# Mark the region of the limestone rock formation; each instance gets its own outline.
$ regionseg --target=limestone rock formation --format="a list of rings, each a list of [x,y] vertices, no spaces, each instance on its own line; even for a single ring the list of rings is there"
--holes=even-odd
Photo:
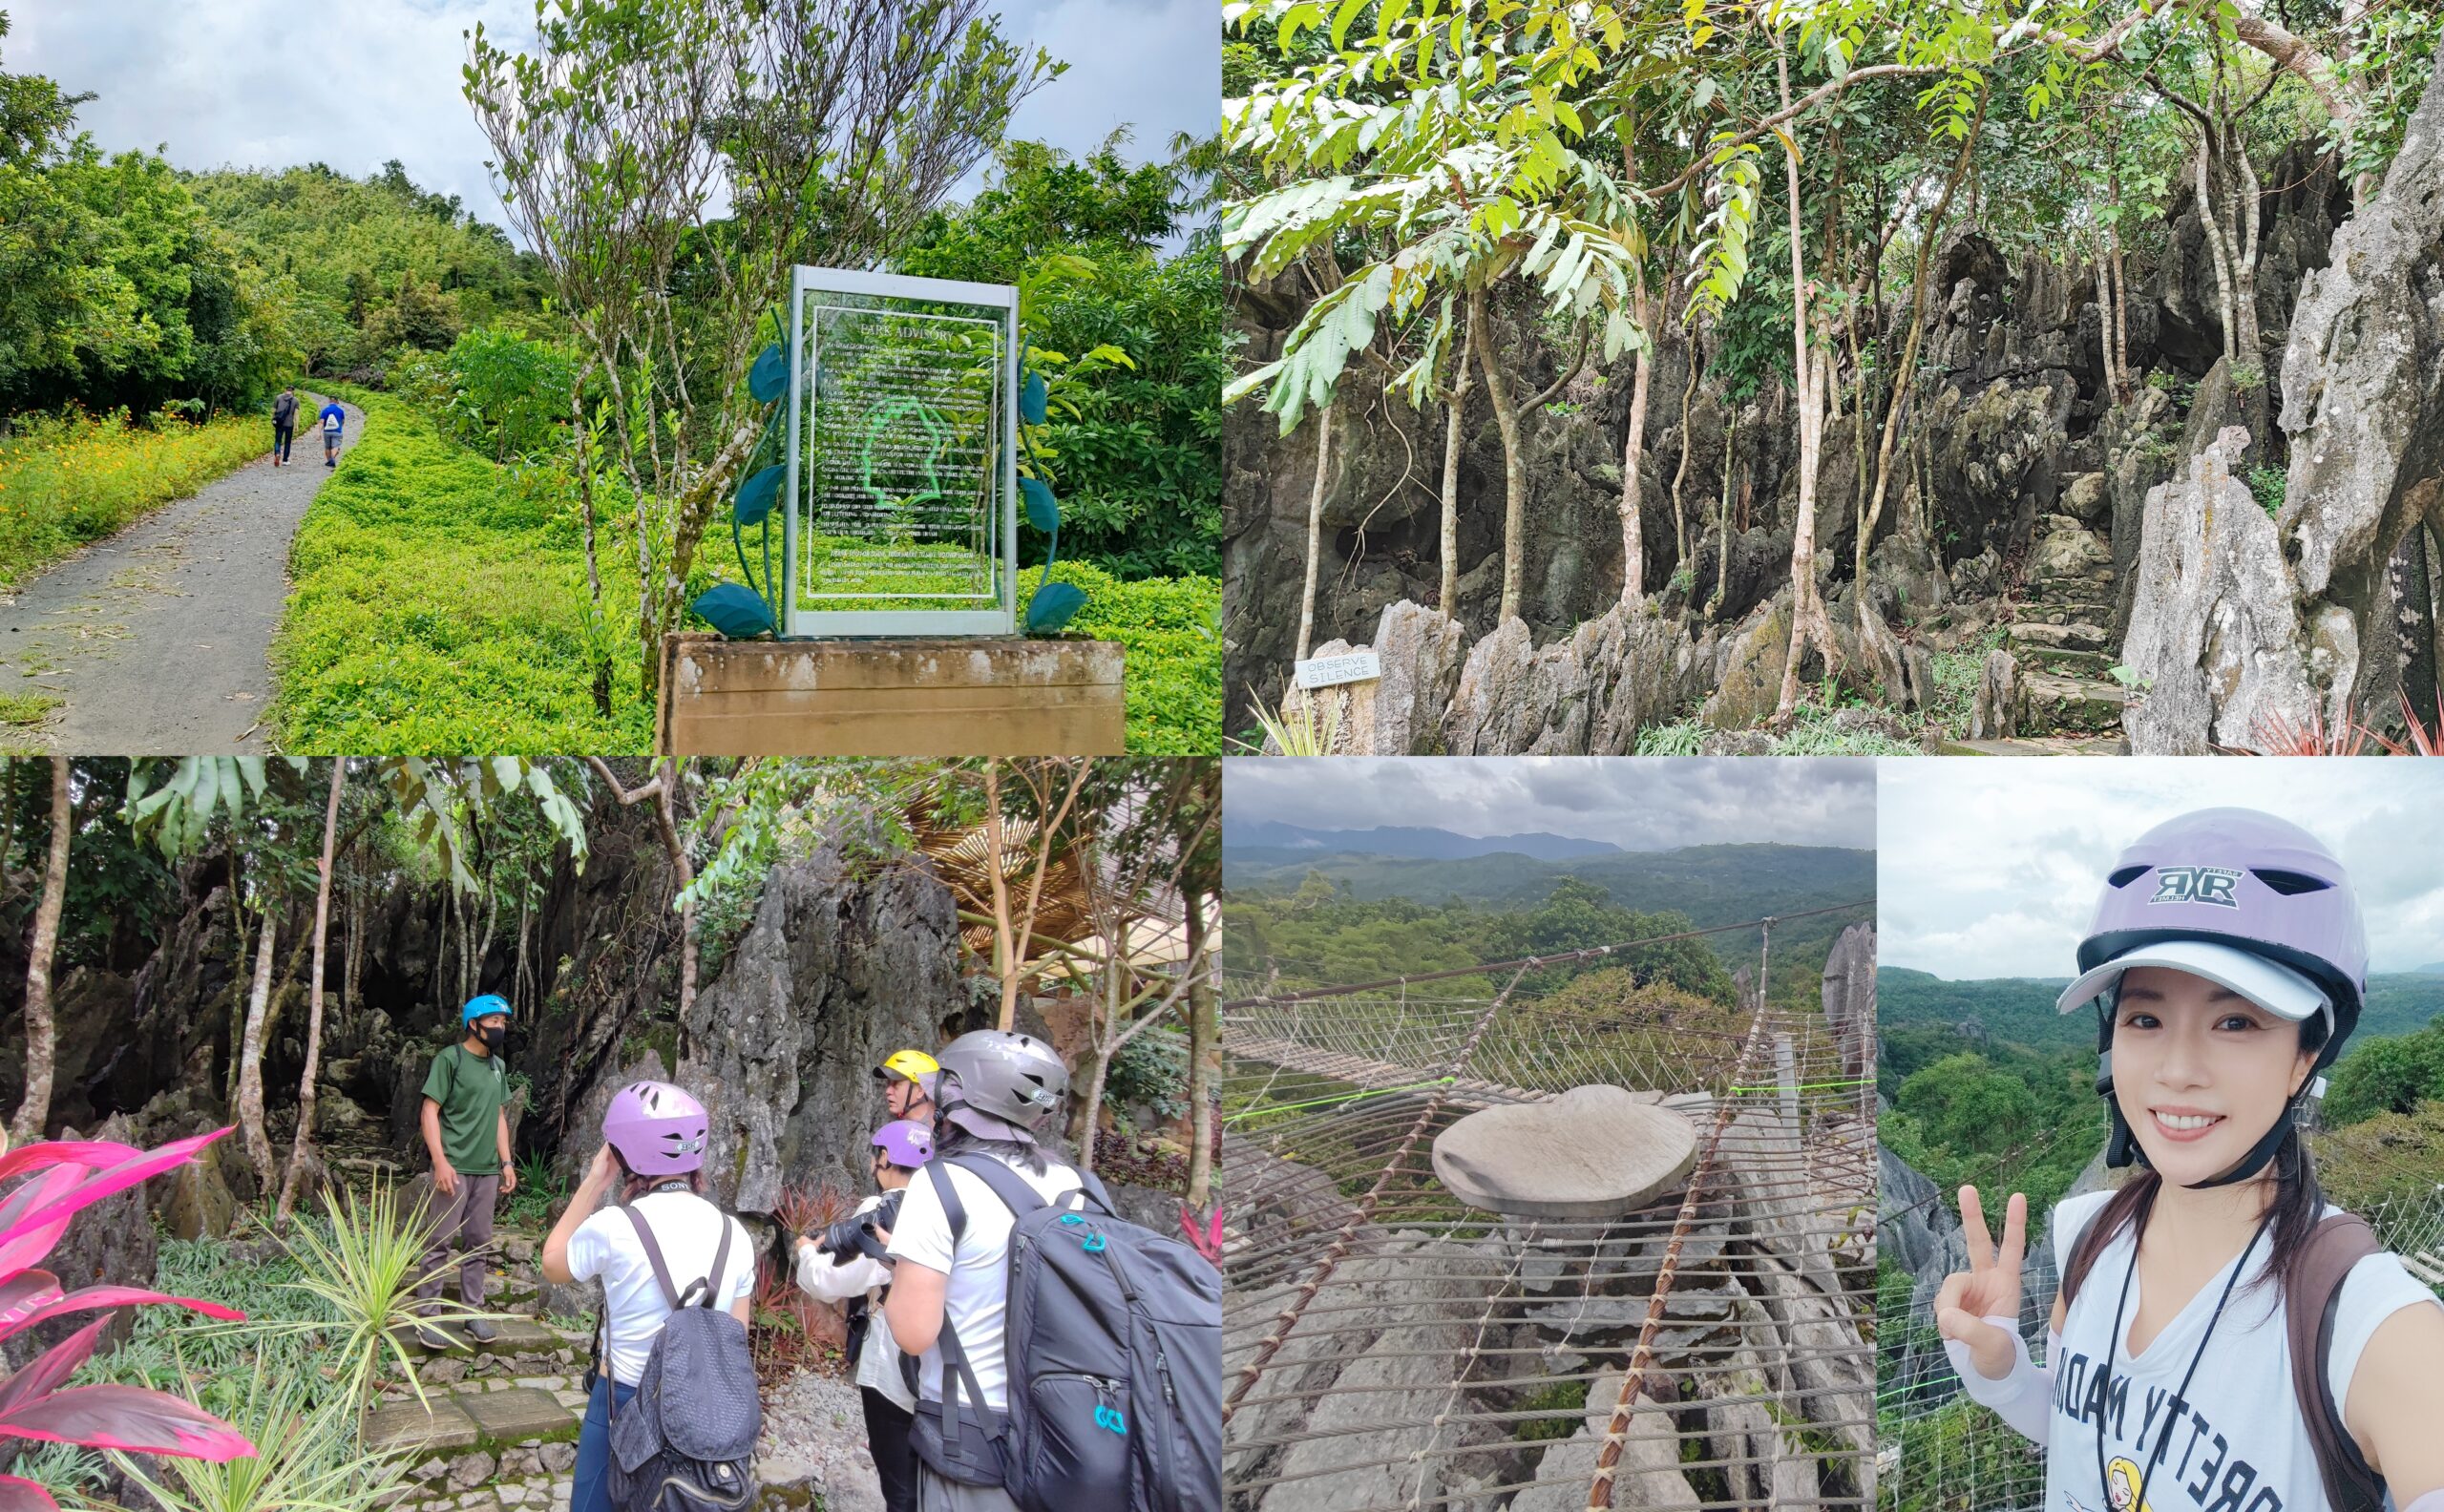
[[[1435,1176],[1461,1201],[1488,1211],[1529,1217],[1611,1219],[1635,1209],[1680,1185],[1696,1162],[1696,1130],[1688,1119],[1617,1086],[1582,1084],[1546,1102],[1490,1106],[1469,1113],[1438,1134],[1431,1148]]]

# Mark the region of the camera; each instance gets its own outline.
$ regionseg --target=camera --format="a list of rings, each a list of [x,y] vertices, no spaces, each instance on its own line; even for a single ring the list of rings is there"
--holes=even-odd
[[[885,1195],[876,1208],[836,1221],[811,1237],[829,1253],[834,1265],[842,1265],[858,1255],[883,1262],[888,1258],[884,1243],[877,1235],[877,1229],[889,1229],[895,1224],[903,1192],[897,1189]]]

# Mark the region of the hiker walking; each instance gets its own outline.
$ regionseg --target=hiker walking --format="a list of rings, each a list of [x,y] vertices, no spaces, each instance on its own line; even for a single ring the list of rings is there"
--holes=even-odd
[[[894,1269],[886,1251],[905,1188],[934,1154],[934,1138],[929,1124],[895,1119],[873,1134],[871,1173],[879,1191],[862,1201],[853,1214],[820,1234],[799,1236],[795,1245],[795,1278],[800,1288],[820,1301],[848,1303],[846,1351],[860,1393],[870,1446],[888,1512],[917,1512],[916,1464],[911,1443],[916,1397],[903,1374],[903,1356],[887,1328],[871,1327],[875,1312],[887,1301]]]
[[[2051,1229],[2059,1284],[2040,1369],[2019,1334],[2027,1202],[2012,1195],[1997,1249],[1974,1186],[1959,1190],[1970,1270],[1948,1277],[1936,1297],[1937,1323],[1965,1391],[2047,1452],[2046,1509],[2200,1512],[2210,1506],[2339,1512],[2444,1512],[2444,1308],[2355,1217],[2326,1202],[2299,1129],[2360,1014],[2367,975],[2366,934],[2349,876],[2328,848],[2299,826],[2253,809],[2212,808],[2175,817],[2141,835],[2108,874],[2059,1012],[2098,1005],[2099,1090],[2110,1117],[2107,1165],[2141,1168],[2118,1189],[2069,1198],[2054,1208]]]
[[[660,1505],[666,1486],[676,1506],[743,1506],[752,1495],[751,1457],[761,1417],[746,1330],[756,1271],[756,1250],[744,1225],[702,1196],[709,1118],[702,1102],[668,1082],[639,1082],[617,1093],[602,1122],[602,1144],[542,1249],[541,1273],[555,1284],[600,1281],[604,1303],[575,1466],[569,1512],[600,1512]],[[691,1415],[685,1441],[696,1452],[720,1439],[740,1455],[712,1463],[681,1458],[660,1430],[675,1412]],[[675,1379],[668,1347],[685,1334]]]
[[[471,999],[462,1007],[462,1040],[436,1055],[422,1087],[420,1127],[432,1170],[436,1201],[427,1217],[432,1228],[417,1296],[429,1304],[439,1298],[452,1250],[457,1250],[460,1301],[470,1308],[480,1308],[484,1297],[485,1271],[497,1196],[516,1191],[516,1178],[505,1108],[507,1086],[503,1051],[511,1007],[500,996],[484,994]],[[431,1350],[453,1347],[453,1339],[429,1324],[418,1330],[418,1340]],[[492,1323],[474,1318],[464,1325],[470,1338],[488,1343],[498,1335]]]
[[[326,448],[327,468],[335,468],[340,449],[346,417],[346,411],[335,399],[327,403],[318,417]]]
[[[274,466],[285,466],[288,460],[299,403],[294,388],[289,386],[274,399],[272,410],[274,440],[272,458]]]
[[[920,1512],[1220,1512],[1221,1277],[1187,1245],[1121,1219],[1101,1182],[1045,1155],[1038,1130],[1064,1102],[1069,1073],[1050,1044],[1019,1032],[993,1030],[964,1034],[938,1054],[936,1153],[908,1186],[887,1251],[895,1264],[884,1316],[899,1349],[920,1356],[914,1432]]]

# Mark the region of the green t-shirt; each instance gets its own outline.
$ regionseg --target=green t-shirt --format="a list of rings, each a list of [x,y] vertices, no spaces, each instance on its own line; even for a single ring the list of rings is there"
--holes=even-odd
[[[453,1167],[460,1173],[478,1176],[497,1173],[500,1166],[497,1135],[499,1116],[507,1095],[505,1069],[497,1057],[476,1056],[460,1043],[448,1047],[435,1058],[422,1089],[422,1096],[438,1104],[442,1149]]]

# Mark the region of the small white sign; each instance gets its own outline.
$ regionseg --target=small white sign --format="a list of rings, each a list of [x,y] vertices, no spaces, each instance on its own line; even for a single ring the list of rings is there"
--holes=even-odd
[[[1313,689],[1380,678],[1380,657],[1372,651],[1359,651],[1337,656],[1313,659],[1295,663],[1295,682],[1300,688]]]

